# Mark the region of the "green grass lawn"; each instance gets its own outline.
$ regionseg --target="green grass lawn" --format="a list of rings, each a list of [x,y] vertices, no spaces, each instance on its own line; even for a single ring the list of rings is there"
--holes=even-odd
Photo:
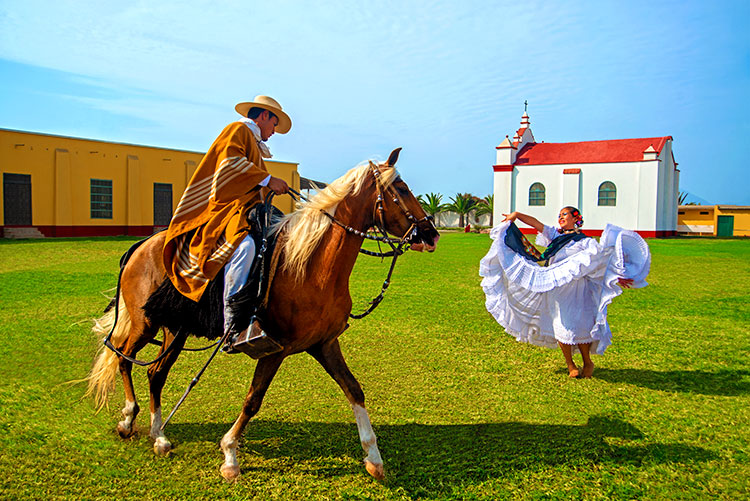
[[[340,340],[347,361],[363,387],[385,465],[387,481],[379,484],[365,472],[354,419],[342,392],[309,355],[287,358],[271,387],[261,410],[248,426],[238,454],[243,475],[234,485],[223,481],[218,471],[223,459],[217,444],[238,414],[255,366],[245,355],[219,355],[166,430],[176,449],[169,457],[155,457],[148,436],[148,398],[145,369],[133,369],[142,410],[137,437],[123,441],[113,432],[124,400],[119,382],[109,408],[97,414],[82,385],[65,383],[86,376],[98,344],[90,333],[91,319],[101,313],[116,282],[118,258],[135,239],[53,239],[34,241],[0,241],[0,428],[0,498],[163,499],[167,498],[310,499],[734,499],[750,497],[750,240],[690,239],[648,240],[654,257],[649,288],[626,292],[609,307],[614,342],[605,355],[594,359],[598,367],[592,380],[569,380],[560,352],[516,343],[485,311],[477,264],[491,243],[487,235],[452,233],[444,234],[434,255],[410,253],[400,260],[384,303],[368,318],[354,322]],[[362,256],[351,280],[356,313],[379,291],[388,263]],[[165,409],[173,405],[208,355],[204,353],[184,353],[173,369],[164,394]],[[152,347],[141,356],[156,354]]]

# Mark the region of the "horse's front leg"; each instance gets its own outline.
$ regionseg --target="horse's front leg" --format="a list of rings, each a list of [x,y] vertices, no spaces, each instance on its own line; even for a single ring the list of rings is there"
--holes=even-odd
[[[344,392],[352,408],[355,417],[362,446],[367,455],[364,461],[367,471],[379,481],[385,478],[382,459],[377,445],[377,441],[367,412],[364,405],[364,394],[358,382],[349,369],[343,357],[338,340],[334,340],[307,350],[323,367],[339,385]]]
[[[242,412],[231,428],[222,439],[220,445],[225,457],[224,462],[220,470],[223,477],[227,480],[235,480],[240,474],[237,457],[237,449],[239,440],[248,422],[260,409],[265,393],[278,370],[284,358],[283,354],[279,353],[262,358],[258,361],[250,388],[244,402]]]
[[[135,390],[132,378],[132,363],[118,355],[118,366],[123,382],[123,388],[125,395],[125,405],[122,410],[123,420],[118,422],[117,429],[118,434],[123,438],[127,438],[136,433],[135,421],[140,409],[136,401]],[[154,337],[142,322],[130,320],[130,315],[127,320],[123,320],[123,329],[128,329],[128,337],[116,348],[129,357],[134,357],[148,342],[149,336]]]

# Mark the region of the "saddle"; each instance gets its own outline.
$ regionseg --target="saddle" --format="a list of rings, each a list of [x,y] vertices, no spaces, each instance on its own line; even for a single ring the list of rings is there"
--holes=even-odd
[[[149,298],[143,308],[152,325],[161,325],[176,333],[190,334],[211,339],[224,337],[224,302],[223,298],[224,274],[221,270],[210,283],[197,304],[177,291],[170,280],[166,279]],[[271,205],[268,199],[265,203],[259,203],[247,210],[247,217],[249,224],[249,234],[254,240],[256,247],[256,255],[245,286],[228,300],[228,304],[233,312],[231,330],[235,332],[252,331],[258,334],[258,328],[248,329],[255,318],[268,290],[272,259],[276,242],[276,232],[270,233],[270,227],[283,217],[283,213]],[[247,353],[255,358],[269,354],[267,349],[254,353]],[[237,352],[230,347],[227,351],[231,353]],[[279,345],[270,339],[272,344]]]

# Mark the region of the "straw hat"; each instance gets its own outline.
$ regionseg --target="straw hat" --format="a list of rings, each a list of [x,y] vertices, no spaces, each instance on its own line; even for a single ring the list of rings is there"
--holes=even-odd
[[[244,117],[246,117],[249,110],[254,107],[263,108],[261,109],[267,110],[276,115],[279,121],[277,126],[275,132],[282,134],[287,133],[291,128],[292,123],[290,117],[282,110],[282,106],[274,99],[268,96],[258,94],[252,102],[245,102],[239,103],[235,106],[235,110]]]

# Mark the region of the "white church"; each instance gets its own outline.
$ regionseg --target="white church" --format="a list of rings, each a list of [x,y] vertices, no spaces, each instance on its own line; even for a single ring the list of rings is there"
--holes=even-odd
[[[517,211],[529,214],[549,225],[556,225],[559,209],[568,205],[577,207],[583,215],[585,234],[599,236],[607,223],[636,231],[644,237],[670,236],[676,234],[679,174],[672,150],[672,136],[663,137],[558,143],[536,142],[530,127],[529,115],[524,111],[520,127],[511,141],[507,136],[496,149],[497,160],[494,166],[494,222],[502,221],[502,214]],[[535,231],[521,223],[518,227],[525,233]]]

